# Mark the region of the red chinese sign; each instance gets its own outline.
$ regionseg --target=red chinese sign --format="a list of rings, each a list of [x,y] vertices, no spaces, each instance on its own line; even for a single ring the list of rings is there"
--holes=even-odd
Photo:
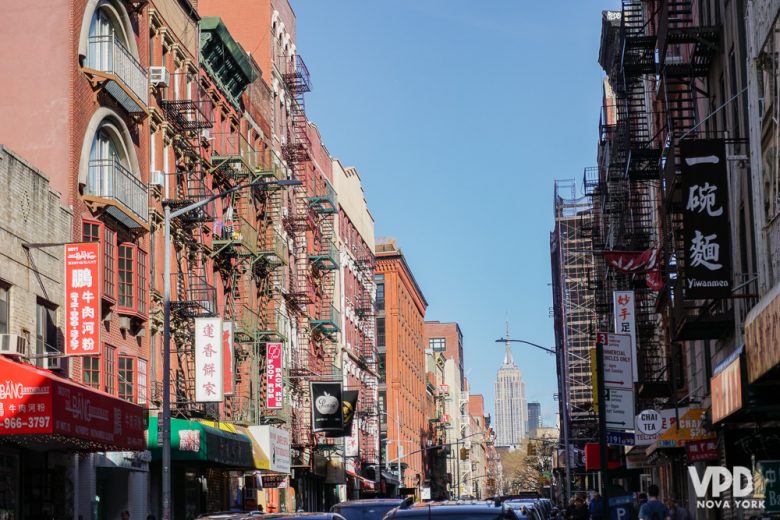
[[[88,443],[85,447],[97,450],[144,450],[145,411],[141,407],[105,394],[100,393],[30,366],[0,357],[0,436],[11,435],[57,435]]]
[[[65,245],[65,284],[66,304],[65,355],[96,355],[100,353],[99,327],[100,319],[100,242],[69,244]]]
[[[223,322],[222,343],[223,341],[223,367],[224,371],[223,382],[223,391],[224,395],[233,395],[234,391],[235,381],[234,351],[233,336],[233,322]]]
[[[196,391],[195,401],[200,402],[222,402],[224,390],[223,383],[223,366],[224,362],[223,353],[223,331],[221,318],[195,318],[195,347]]]
[[[267,391],[266,400],[266,408],[271,409],[278,409],[282,408],[283,402],[283,385],[282,362],[282,343],[268,343],[266,346],[267,351],[266,370],[266,387]]]
[[[713,439],[709,439],[707,440],[697,440],[686,443],[687,458],[689,463],[695,462],[715,460],[719,460],[719,454],[717,440]]]

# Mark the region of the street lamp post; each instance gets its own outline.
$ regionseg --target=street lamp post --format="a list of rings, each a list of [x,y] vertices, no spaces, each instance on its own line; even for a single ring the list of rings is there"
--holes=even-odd
[[[170,297],[171,287],[170,283],[171,271],[170,263],[171,259],[171,247],[170,226],[171,220],[185,214],[242,189],[275,185],[282,186],[291,186],[303,184],[301,180],[277,180],[275,181],[259,181],[237,185],[207,198],[171,212],[170,201],[164,201],[164,292],[163,299],[164,313],[163,336],[163,394],[161,432],[162,438],[162,520],[170,520],[173,516],[173,509],[171,499],[171,450],[170,427],[171,414],[170,397],[170,317],[171,301]]]
[[[500,338],[495,341],[501,343],[513,342],[526,344],[542,350],[548,353],[556,356],[557,369],[560,376],[560,381],[563,381],[559,387],[561,399],[563,399],[563,411],[562,422],[564,437],[565,477],[565,495],[564,499],[565,504],[571,496],[571,473],[570,475],[571,460],[569,442],[568,405],[568,393],[565,384],[566,376],[565,369],[564,356],[554,350],[529,341],[516,339]]]

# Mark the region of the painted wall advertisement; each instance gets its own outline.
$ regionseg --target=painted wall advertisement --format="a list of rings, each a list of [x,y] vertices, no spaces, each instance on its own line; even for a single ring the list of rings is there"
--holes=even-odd
[[[698,299],[721,298],[729,296],[732,284],[731,273],[730,231],[728,209],[728,190],[725,142],[721,139],[685,140],[680,141],[681,167],[681,179],[683,198],[683,232],[685,248],[684,272],[685,278],[685,299]]]
[[[101,353],[100,338],[99,334],[101,317],[101,292],[100,243],[95,241],[90,243],[65,244],[65,284],[66,304],[65,355],[96,355]]]
[[[196,402],[222,402],[224,390],[223,377],[223,364],[222,321],[220,317],[210,318],[195,318],[195,362]]]
[[[266,346],[266,409],[281,409],[283,405],[283,351],[281,343],[268,343]]]

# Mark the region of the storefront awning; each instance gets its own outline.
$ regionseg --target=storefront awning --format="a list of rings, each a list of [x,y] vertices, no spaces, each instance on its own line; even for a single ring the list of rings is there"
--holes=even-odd
[[[687,443],[694,441],[708,440],[716,438],[716,433],[705,431],[702,425],[702,417],[705,410],[698,408],[691,408],[682,416],[676,424],[662,433],[654,443],[650,445],[647,451],[648,456],[658,449],[681,448],[685,448]]]
[[[78,451],[136,451],[144,449],[144,431],[146,423],[146,412],[142,407],[84,386],[41,369],[0,356],[0,442],[16,444],[37,449],[64,449]]]
[[[246,436],[238,432],[234,433],[210,426],[199,421],[171,418],[171,461],[204,462],[227,467],[251,469],[254,467],[251,443]],[[150,417],[149,422],[147,447],[152,453],[153,460],[158,462],[161,458],[161,442],[158,442],[158,417]]]

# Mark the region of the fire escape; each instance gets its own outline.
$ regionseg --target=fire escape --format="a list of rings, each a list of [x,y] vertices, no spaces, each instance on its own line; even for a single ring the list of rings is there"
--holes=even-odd
[[[374,332],[375,326],[375,302],[370,289],[373,285],[375,260],[373,254],[366,249],[355,261],[355,274],[359,288],[355,302],[355,314],[357,318],[361,344],[357,346],[357,355],[367,370],[373,374],[378,374],[377,357]],[[376,443],[378,439],[379,427],[378,405],[377,401],[378,383],[378,376],[368,376],[364,384],[359,398],[358,415],[360,419],[360,437],[359,442],[361,458],[364,465],[377,464],[377,458]]]
[[[685,298],[684,274],[686,258],[683,236],[683,196],[680,186],[680,167],[677,149],[680,139],[696,137],[691,129],[700,119],[697,113],[697,99],[711,97],[703,88],[720,41],[720,26],[699,26],[694,19],[691,0],[661,0],[659,4],[659,16],[658,39],[659,73],[662,89],[661,104],[667,127],[666,142],[668,146],[664,166],[665,247],[664,254],[667,260],[669,288],[662,303],[668,308],[671,341],[720,338],[733,327],[733,316],[728,301],[699,301]]]
[[[295,318],[296,342],[292,343],[291,365],[288,371],[292,396],[291,425],[292,447],[299,451],[298,463],[308,466],[312,461],[309,450],[314,446],[310,414],[310,381],[320,375],[320,367],[316,360],[312,333],[309,321],[309,306],[317,302],[310,255],[315,246],[312,242],[317,230],[317,216],[308,199],[314,195],[313,174],[310,170],[311,156],[311,144],[308,134],[308,122],[305,111],[305,94],[311,89],[309,72],[299,55],[279,59],[279,66],[283,80],[291,99],[288,132],[283,138],[282,153],[294,179],[302,181],[291,192],[283,219],[286,231],[292,238],[292,265],[290,271],[289,287],[285,296],[286,303]]]
[[[198,416],[215,418],[218,414],[216,407],[194,403],[195,383],[193,340],[193,318],[217,315],[216,292],[209,270],[209,253],[212,246],[209,226],[215,219],[215,205],[211,203],[181,216],[172,223],[172,232],[175,249],[176,270],[173,275],[172,316],[171,332],[174,345],[173,351],[177,359],[177,367],[174,376],[175,399],[173,403],[175,412],[188,417]],[[212,127],[212,106],[210,100],[201,98],[196,87],[191,99],[162,99],[161,107],[165,117],[175,132],[174,146],[176,162],[176,172],[162,188],[167,191],[164,202],[174,210],[204,199],[212,195],[211,178],[209,174],[209,164],[203,149],[202,131]]]

